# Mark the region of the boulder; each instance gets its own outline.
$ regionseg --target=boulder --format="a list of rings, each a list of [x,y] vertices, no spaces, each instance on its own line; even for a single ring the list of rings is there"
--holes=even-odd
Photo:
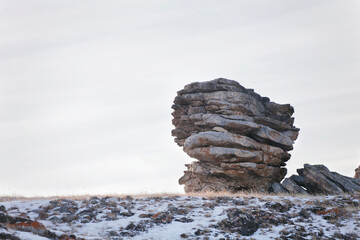
[[[356,178],[360,180],[360,164],[359,167],[355,169],[355,174],[354,178]]]
[[[305,185],[304,178],[301,176],[296,175],[292,175],[291,174],[290,179],[296,183],[296,184],[300,186],[305,187]]]
[[[311,193],[316,194],[343,194],[344,192],[340,187],[326,177],[327,176],[331,175],[330,171],[323,165],[316,165],[304,164],[304,169],[302,177],[304,178],[304,181],[306,189]]]
[[[360,180],[356,178],[347,177],[340,174],[336,172],[331,172],[326,166],[322,165],[316,165],[304,164],[304,168],[296,170],[300,176],[292,175],[289,179],[291,180],[296,184],[305,188],[308,193],[315,194],[322,194],[335,195],[347,193],[355,193],[360,192]],[[291,192],[285,185],[288,185],[288,182],[285,182],[287,179],[285,179],[282,184],[285,188]]]
[[[293,107],[288,104],[279,104],[272,102],[266,97],[262,97],[251,89],[247,89],[235,81],[221,78],[210,81],[190,83],[178,92],[173,105],[172,122],[175,127],[172,131],[175,141],[189,156],[198,160],[187,165],[184,176],[180,178],[179,183],[184,184],[186,192],[223,191],[235,192],[244,190],[269,191],[274,183],[280,183],[286,174],[286,163],[290,158],[288,151],[292,150],[294,142],[298,135],[299,129],[294,126]]]
[[[308,194],[308,192],[306,191],[294,181],[290,178],[286,178],[282,183],[282,185],[289,193],[300,194]]]
[[[283,187],[283,185],[277,182],[274,182],[271,186],[271,192],[278,194],[281,193],[285,193],[289,192]]]

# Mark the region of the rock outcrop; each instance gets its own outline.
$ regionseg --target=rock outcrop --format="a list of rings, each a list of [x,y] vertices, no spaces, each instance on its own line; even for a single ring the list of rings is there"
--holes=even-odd
[[[360,180],[356,178],[347,177],[340,174],[336,172],[331,172],[328,168],[323,165],[316,165],[304,164],[304,168],[297,169],[298,175],[293,175],[289,178],[287,178],[282,182],[282,186],[290,193],[311,194],[320,194],[335,195],[347,193],[355,193],[360,192]],[[278,192],[279,187],[277,186],[273,190],[274,192]]]
[[[266,97],[262,97],[251,89],[246,89],[235,81],[220,78],[211,81],[191,83],[178,92],[174,100],[173,124],[175,128],[172,132],[176,142],[190,157],[200,160],[188,164],[184,176],[179,179],[179,184],[185,184],[185,192],[214,191],[226,191],[235,192],[243,190],[252,190],[267,191],[273,183],[279,183],[286,174],[285,162],[290,159],[289,151],[293,149],[293,144],[298,135],[299,129],[294,126],[293,107],[288,104],[279,104],[272,102]]]
[[[359,167],[355,169],[355,173],[354,178],[356,178],[360,180],[360,165]]]

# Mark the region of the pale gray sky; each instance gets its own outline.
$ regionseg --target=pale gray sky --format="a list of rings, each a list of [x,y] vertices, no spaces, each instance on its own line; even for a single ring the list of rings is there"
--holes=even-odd
[[[171,134],[171,105],[177,91],[190,82],[211,80],[220,77],[232,79],[279,103],[291,103],[295,109],[295,124],[301,131],[288,165],[288,176],[305,163],[321,163],[342,174],[352,176],[360,161],[360,0],[313,0],[309,1],[281,0],[122,0],[96,1],[92,0],[34,1],[0,0],[0,194],[38,195],[161,192],[183,192],[183,187],[176,183],[185,169],[184,164],[193,161],[173,141]]]

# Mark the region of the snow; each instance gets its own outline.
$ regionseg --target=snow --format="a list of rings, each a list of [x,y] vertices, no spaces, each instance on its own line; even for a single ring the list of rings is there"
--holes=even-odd
[[[70,203],[65,202],[53,203],[49,200],[29,200],[0,202],[6,209],[8,215],[14,217],[20,216],[42,223],[47,229],[59,236],[63,234],[73,234],[79,239],[125,239],[129,238],[137,240],[148,239],[180,239],[182,234],[187,234],[190,240],[197,237],[196,231],[201,230],[199,234],[214,239],[226,238],[235,239],[240,237],[238,233],[225,231],[216,225],[227,217],[227,209],[236,208],[249,213],[257,209],[274,214],[274,218],[288,218],[286,224],[276,224],[266,227],[260,227],[250,236],[241,236],[244,239],[275,239],[287,233],[302,232],[317,234],[325,239],[331,239],[335,233],[348,234],[358,231],[360,227],[359,196],[353,197],[349,196],[274,196],[252,197],[227,197],[221,198],[211,197],[190,197],[186,196],[176,197],[163,197],[122,198],[86,199],[73,201],[72,206],[77,206],[76,212],[72,213],[75,217],[73,221],[56,223],[49,220],[55,216],[61,219],[71,214],[67,212],[59,212],[59,207]],[[311,211],[311,209],[320,205],[328,209],[340,206],[350,212],[352,216],[336,219],[324,219],[323,215]],[[24,240],[49,239],[29,232],[9,229],[0,231],[11,233]],[[168,223],[156,223],[153,217],[140,216],[147,214],[153,215],[160,212],[168,214],[173,219]],[[277,203],[284,204],[288,203],[292,206],[285,212],[275,210],[268,207]],[[95,215],[89,222],[84,221],[80,212],[91,209]],[[309,212],[310,217],[305,219],[298,214],[303,208]],[[143,225],[145,230],[126,229],[132,223],[137,226]],[[38,214],[45,210],[49,217],[40,219]],[[194,221],[182,222],[178,220],[184,217]],[[120,215],[124,212],[132,212],[133,216]],[[306,235],[304,239],[312,239],[312,235]],[[184,209],[184,213],[176,213],[180,209]],[[114,220],[107,217],[115,214]],[[236,206],[235,201],[243,203]],[[126,234],[134,234],[131,238]]]

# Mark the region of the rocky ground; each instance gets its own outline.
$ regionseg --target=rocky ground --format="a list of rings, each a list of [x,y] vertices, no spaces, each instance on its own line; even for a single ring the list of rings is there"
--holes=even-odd
[[[0,239],[61,239],[65,240],[80,239],[225,239],[360,239],[360,194],[331,196],[296,196],[292,195],[272,196],[256,195],[222,196],[173,196],[151,197],[94,197],[75,200],[65,199],[38,199],[10,200],[0,199]]]

